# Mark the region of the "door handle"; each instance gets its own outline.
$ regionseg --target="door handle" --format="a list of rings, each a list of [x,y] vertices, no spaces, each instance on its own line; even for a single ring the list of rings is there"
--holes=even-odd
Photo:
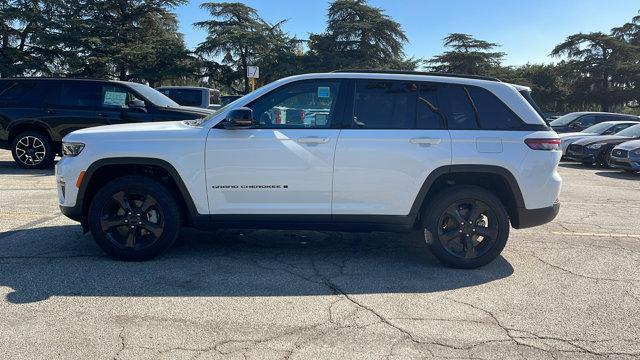
[[[419,137],[417,138],[413,138],[408,141],[413,144],[423,144],[436,145],[442,142],[442,139],[438,138],[423,137]]]
[[[50,115],[54,115],[58,114],[58,112],[54,110],[50,109],[46,109],[45,112]]]
[[[305,137],[299,138],[298,137],[297,142],[301,143],[312,144],[321,144],[328,143],[330,139],[325,137],[318,137],[312,136],[314,137]]]
[[[108,114],[102,113],[98,113],[97,116],[103,118],[109,117],[108,116]]]

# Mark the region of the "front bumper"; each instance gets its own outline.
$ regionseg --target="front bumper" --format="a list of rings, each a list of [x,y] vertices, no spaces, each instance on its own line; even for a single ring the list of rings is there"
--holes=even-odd
[[[535,209],[518,208],[518,217],[517,222],[512,220],[512,226],[517,229],[529,228],[541,225],[549,222],[553,220],[558,214],[560,209],[560,204],[558,200],[552,206],[543,208]]]
[[[598,157],[600,152],[600,149],[595,150],[591,150],[584,146],[577,146],[572,144],[567,148],[565,156],[567,159],[576,161],[581,162],[588,162],[593,163],[597,162]]]
[[[624,158],[613,156],[611,156],[611,166],[614,168],[628,170],[636,171],[640,171],[640,157],[636,158]]]

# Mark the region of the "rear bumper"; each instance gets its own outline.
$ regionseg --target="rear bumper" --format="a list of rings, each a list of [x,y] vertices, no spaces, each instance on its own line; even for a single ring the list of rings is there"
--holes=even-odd
[[[517,229],[529,228],[541,225],[547,223],[551,221],[558,215],[560,208],[560,204],[557,200],[552,206],[543,208],[535,209],[518,208],[518,220],[516,224],[512,222],[512,226]]]

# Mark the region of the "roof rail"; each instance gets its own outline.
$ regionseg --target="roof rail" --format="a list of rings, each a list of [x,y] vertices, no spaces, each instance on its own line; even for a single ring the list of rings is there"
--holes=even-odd
[[[497,78],[485,76],[473,75],[457,74],[449,73],[427,72],[416,71],[400,70],[378,69],[343,69],[339,70],[332,71],[332,73],[374,73],[397,74],[418,75],[433,76],[437,76],[459,78],[463,78],[483,80],[501,82],[501,80]]]

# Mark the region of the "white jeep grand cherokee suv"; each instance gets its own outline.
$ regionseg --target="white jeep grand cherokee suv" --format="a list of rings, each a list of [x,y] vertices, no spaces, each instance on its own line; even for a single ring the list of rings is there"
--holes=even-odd
[[[506,244],[510,227],[525,228],[549,222],[558,214],[561,179],[556,170],[561,156],[558,135],[547,127],[529,95],[529,89],[488,78],[436,74],[375,71],[346,71],[322,74],[309,74],[281,79],[239,99],[209,117],[191,121],[131,124],[97,127],[73,132],[64,138],[64,156],[56,168],[60,206],[64,215],[81,222],[105,252],[123,260],[145,260],[160,254],[174,243],[182,226],[210,229],[223,227],[244,228],[315,229],[350,231],[406,231],[426,239],[438,259],[452,267],[471,268],[487,264],[498,256]],[[283,111],[288,112],[286,123],[273,117]]]

